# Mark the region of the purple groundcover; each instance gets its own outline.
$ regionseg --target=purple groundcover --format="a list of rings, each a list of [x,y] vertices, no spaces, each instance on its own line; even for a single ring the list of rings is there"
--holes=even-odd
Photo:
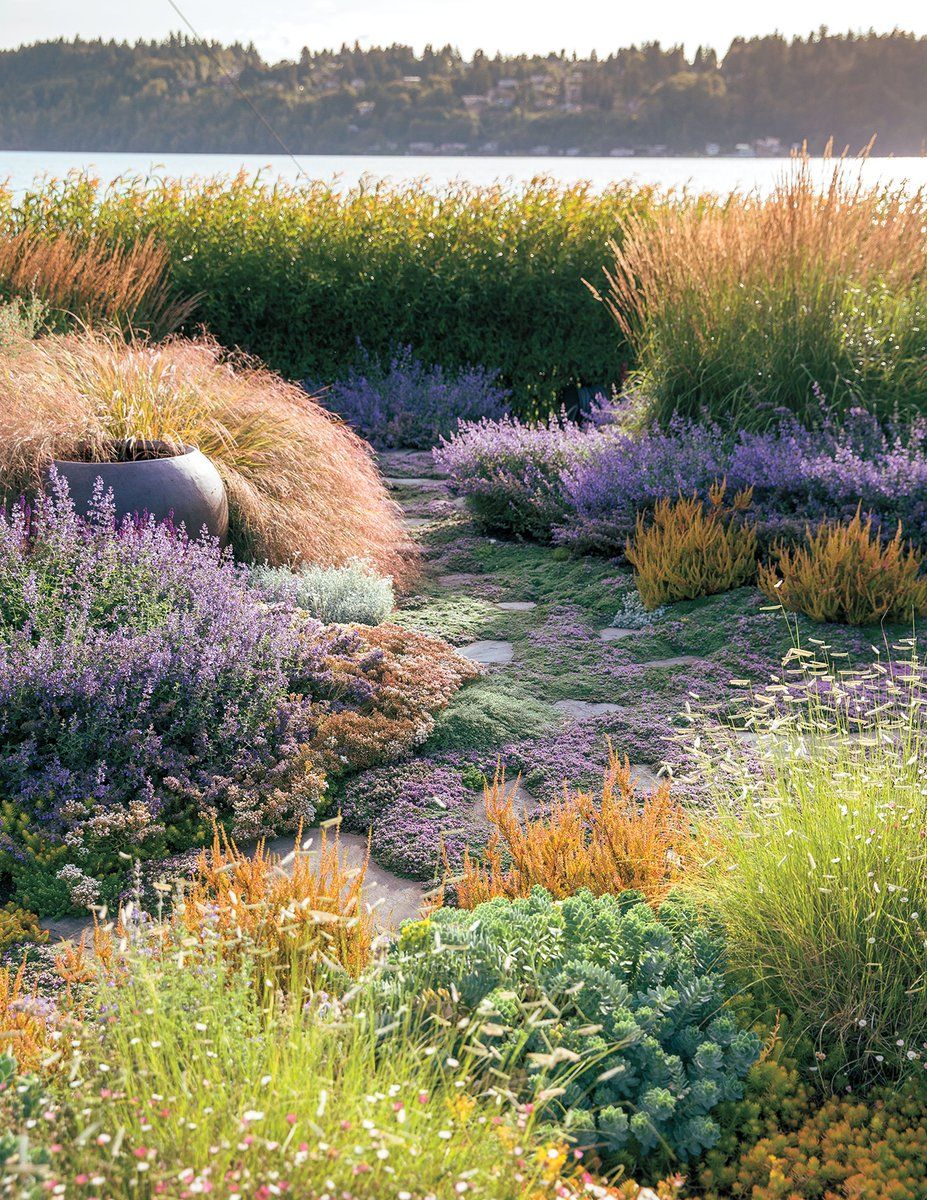
[[[758,523],[763,537],[800,535],[806,523],[850,519],[859,503],[877,527],[891,535],[900,521],[906,535],[920,545],[927,545],[927,421],[884,427],[868,413],[856,409],[838,426],[831,422],[811,431],[785,416],[766,432],[727,435],[717,426],[676,417],[667,427],[631,432],[616,425],[596,423],[582,426],[562,419],[537,428],[509,420],[469,423],[434,453],[439,464],[450,473],[455,489],[466,496],[478,518],[495,527],[589,551],[620,555],[639,512],[647,512],[660,498],[697,494],[704,497],[715,480],[726,479],[730,493],[752,486],[754,499],[748,515]]]

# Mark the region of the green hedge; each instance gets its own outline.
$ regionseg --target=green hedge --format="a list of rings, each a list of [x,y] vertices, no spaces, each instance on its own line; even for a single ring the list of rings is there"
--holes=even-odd
[[[568,397],[572,388],[616,382],[628,365],[629,352],[603,306],[592,299],[582,279],[600,279],[610,237],[620,237],[623,221],[633,211],[647,211],[656,202],[651,191],[619,186],[598,194],[585,184],[566,188],[545,179],[521,188],[456,186],[435,191],[425,182],[399,188],[365,185],[340,193],[323,183],[274,184],[243,176],[192,182],[135,179],[104,188],[87,175],[37,185],[22,199],[0,191],[0,217],[42,229],[95,230],[113,238],[133,238],[152,230],[169,248],[174,284],[181,293],[204,293],[196,316],[222,343],[249,350],[289,377],[333,381],[356,359],[359,342],[376,357],[408,343],[422,360],[452,368],[474,364],[498,369],[520,412],[527,413]]]

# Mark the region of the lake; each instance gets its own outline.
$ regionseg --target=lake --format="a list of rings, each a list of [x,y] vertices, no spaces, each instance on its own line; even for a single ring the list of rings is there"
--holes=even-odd
[[[461,179],[478,185],[508,180],[518,185],[543,174],[566,184],[588,179],[597,189],[623,179],[666,189],[688,187],[696,190],[723,193],[736,189],[769,191],[789,161],[781,158],[662,158],[383,156],[298,156],[299,167],[286,156],[256,155],[0,151],[0,180],[7,179],[16,193],[21,194],[36,178],[44,175],[60,177],[72,170],[91,170],[107,183],[122,176],[151,175],[188,178],[246,171],[293,182],[302,174],[350,188],[365,176],[401,182],[424,178],[439,186]],[[861,165],[866,182],[892,182],[914,188],[927,184],[927,157],[872,158]]]

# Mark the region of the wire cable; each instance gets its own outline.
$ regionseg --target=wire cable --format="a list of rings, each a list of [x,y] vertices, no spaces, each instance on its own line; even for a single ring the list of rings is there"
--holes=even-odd
[[[200,43],[209,55],[214,64],[232,85],[253,113],[279,145],[284,153],[293,163],[298,171],[307,181],[311,181],[311,177],[277,131],[258,109],[241,87],[233,74],[227,70],[215,54],[207,41],[199,32],[174,0],[167,0],[168,3],[191,33],[198,43]]]

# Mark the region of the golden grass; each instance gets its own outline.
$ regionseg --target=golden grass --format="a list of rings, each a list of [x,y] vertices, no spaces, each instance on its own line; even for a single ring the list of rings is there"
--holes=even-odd
[[[9,1052],[15,1057],[20,1070],[24,1073],[36,1069],[50,1044],[49,1037],[51,1031],[46,1021],[33,1007],[34,996],[27,988],[25,976],[26,963],[24,959],[18,969],[0,968],[0,1055]]]
[[[723,481],[711,487],[707,506],[695,496],[676,500],[663,499],[656,504],[651,518],[638,514],[634,538],[627,541],[626,556],[634,568],[636,585],[645,608],[652,610],[660,605],[724,592],[750,582],[757,572],[757,542],[755,526],[731,517],[749,507],[752,499],[752,488],[736,493],[730,510],[723,508],[726,487]]]
[[[99,237],[76,239],[62,233],[50,237],[28,230],[0,237],[0,292],[12,296],[36,296],[54,313],[70,316],[87,325],[102,324],[161,336],[179,327],[194,311],[199,297],[182,300],[173,294],[169,281],[169,254],[151,235],[132,243],[111,245]]]
[[[763,592],[789,610],[803,612],[814,620],[864,625],[886,621],[909,621],[927,614],[927,578],[923,573],[923,554],[903,542],[900,522],[894,537],[886,545],[872,532],[871,519],[863,520],[859,506],[854,517],[848,524],[821,524],[815,532],[808,528],[804,545],[792,548],[777,543],[771,550],[776,563],[760,566],[758,583]]]
[[[361,557],[401,585],[414,574],[413,552],[396,506],[389,498],[366,444],[298,387],[246,359],[229,357],[213,340],[173,338],[159,345],[91,331],[26,341],[0,357],[0,388],[5,396],[0,416],[0,480],[7,495],[38,488],[44,468],[54,458],[107,459],[113,438],[154,438],[198,447],[215,462],[228,490],[232,541],[238,555],[282,564],[298,560],[336,566]]]
[[[788,407],[804,419],[820,418],[821,397],[840,408],[871,394],[873,403],[912,403],[911,388],[923,399],[921,299],[927,274],[927,188],[909,191],[864,184],[861,172],[843,159],[831,163],[822,188],[811,160],[797,156],[769,195],[735,193],[628,214],[622,239],[611,243],[612,263],[605,271],[605,285],[591,290],[606,305],[641,365],[637,382],[651,402],[651,413],[664,422],[677,410],[695,416],[706,407],[716,419],[755,426],[767,422],[776,406]]]
[[[262,972],[287,990],[298,980],[305,983],[323,966],[343,971],[356,978],[370,961],[375,928],[374,916],[362,895],[370,853],[358,867],[351,867],[342,853],[337,827],[331,837],[324,827],[313,839],[311,853],[304,851],[300,835],[295,839],[292,853],[284,858],[269,852],[262,842],[253,854],[244,853],[233,843],[216,836],[210,850],[199,853],[192,882],[185,890],[172,920],[193,939],[220,940],[224,955],[242,954],[244,962],[253,954]]]
[[[585,887],[597,895],[635,889],[657,903],[680,878],[696,845],[684,809],[671,798],[669,781],[663,780],[655,790],[638,800],[628,760],[621,761],[609,745],[609,760],[599,793],[565,792],[546,817],[533,819],[518,812],[500,774],[485,790],[486,815],[493,831],[481,860],[475,860],[466,851],[461,876],[455,880],[457,904],[467,909],[498,896],[509,898],[526,897],[534,886],[542,886],[557,898],[564,898]]]

